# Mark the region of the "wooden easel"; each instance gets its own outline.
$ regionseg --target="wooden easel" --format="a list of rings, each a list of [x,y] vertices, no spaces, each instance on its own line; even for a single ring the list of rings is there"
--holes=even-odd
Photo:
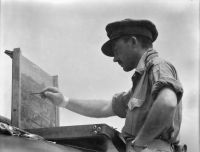
[[[31,95],[32,92],[39,92],[45,88],[45,87],[50,86],[58,87],[58,76],[51,76],[43,70],[38,66],[22,55],[20,48],[16,48],[12,51],[7,50],[4,52],[12,58],[12,97],[11,120],[11,125],[24,129],[38,128],[47,127],[54,127],[59,126],[59,112],[57,107],[56,107],[48,101],[43,99],[38,95]]]

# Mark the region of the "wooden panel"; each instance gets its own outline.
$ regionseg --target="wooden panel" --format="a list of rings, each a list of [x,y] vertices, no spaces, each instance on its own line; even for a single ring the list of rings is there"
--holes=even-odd
[[[51,76],[43,70],[38,66],[22,55],[20,49],[14,49],[12,57],[13,66],[12,75],[12,108],[11,121],[12,125],[25,129],[35,128],[48,127],[54,127],[59,125],[59,115],[58,108],[54,106],[51,102],[46,99],[42,99],[39,95],[31,95],[32,92],[38,92],[42,91],[45,87],[50,86],[54,86],[58,87],[58,76]]]
[[[20,50],[21,49],[17,48],[15,49],[14,49],[12,57],[13,57],[12,64],[12,97],[11,118],[11,124],[13,124],[15,126],[20,127],[20,123],[19,123],[21,119],[20,111],[21,111],[21,93],[21,89],[20,66],[20,56],[21,58]]]
[[[60,122],[59,115],[59,109],[57,106],[55,110],[57,111],[55,111],[56,113],[56,123],[55,121],[57,127],[58,125],[59,127],[59,120]],[[59,87],[58,84],[58,76],[56,75],[57,76],[53,76],[53,86],[58,88]]]

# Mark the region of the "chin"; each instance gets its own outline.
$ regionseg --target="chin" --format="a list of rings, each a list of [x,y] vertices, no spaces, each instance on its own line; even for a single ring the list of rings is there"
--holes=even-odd
[[[123,67],[123,70],[126,72],[132,71],[133,69],[134,68],[129,68]]]

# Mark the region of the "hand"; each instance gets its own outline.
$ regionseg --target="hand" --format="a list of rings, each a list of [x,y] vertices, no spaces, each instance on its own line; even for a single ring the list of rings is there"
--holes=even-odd
[[[147,148],[147,145],[140,146],[138,144],[137,146],[136,139],[132,141],[131,144],[131,145],[135,151],[136,152],[143,152],[144,149]]]
[[[61,107],[66,107],[69,101],[68,98],[64,97],[64,95],[57,89],[59,88],[52,87],[48,87],[46,88],[42,91],[44,96],[42,96],[48,99],[55,105]]]

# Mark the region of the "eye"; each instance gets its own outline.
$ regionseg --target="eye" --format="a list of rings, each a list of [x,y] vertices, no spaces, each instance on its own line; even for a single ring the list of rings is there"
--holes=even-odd
[[[114,41],[113,40],[112,45],[111,43],[113,53],[117,52],[116,51],[116,46]]]

